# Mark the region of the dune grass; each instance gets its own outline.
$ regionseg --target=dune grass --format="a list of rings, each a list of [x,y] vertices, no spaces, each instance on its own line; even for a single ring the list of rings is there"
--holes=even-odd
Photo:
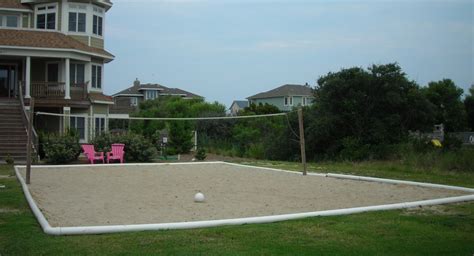
[[[199,254],[212,255],[359,255],[472,255],[474,251],[474,203],[466,203],[429,207],[417,209],[375,212],[350,215],[346,216],[320,217],[269,224],[234,226],[188,230],[124,233],[117,234],[57,237],[45,235],[29,209],[18,182],[14,178],[4,176],[12,173],[12,166],[0,166],[0,183],[7,186],[0,190],[0,255],[150,255],[154,254],[193,255]],[[323,172],[341,172],[392,178],[404,178],[435,182],[445,180],[445,184],[474,186],[472,174],[463,174],[459,175],[441,172],[436,174],[422,173],[413,174],[408,170],[393,163],[328,163],[311,165],[309,170]],[[286,169],[300,169],[295,163],[267,162],[254,162],[254,163]]]

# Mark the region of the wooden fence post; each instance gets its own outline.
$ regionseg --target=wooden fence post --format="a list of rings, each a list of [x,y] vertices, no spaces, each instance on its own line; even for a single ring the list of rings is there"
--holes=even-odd
[[[301,159],[303,166],[303,175],[307,175],[307,167],[305,149],[305,141],[304,134],[303,117],[303,113],[302,108],[299,108],[298,111],[299,129],[300,139],[301,155]]]

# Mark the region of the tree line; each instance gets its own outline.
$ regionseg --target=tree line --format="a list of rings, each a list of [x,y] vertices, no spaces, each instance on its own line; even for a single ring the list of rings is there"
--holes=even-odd
[[[424,87],[409,79],[398,64],[391,63],[382,65],[372,65],[366,69],[358,67],[344,68],[337,72],[331,72],[319,78],[313,90],[315,99],[313,105],[304,107],[305,133],[308,159],[344,159],[355,160],[384,158],[392,154],[397,145],[410,141],[409,131],[431,131],[434,124],[444,124],[445,132],[464,131],[474,131],[474,86],[463,99],[463,91],[450,78],[431,82]],[[174,153],[187,153],[192,147],[192,131],[198,131],[198,144],[212,152],[228,155],[276,160],[297,160],[299,156],[297,114],[291,111],[287,116],[237,120],[173,121],[132,121],[130,131],[141,134],[158,144],[162,131],[169,131],[169,149]],[[226,107],[218,102],[208,103],[198,99],[184,100],[178,97],[169,97],[141,103],[139,112],[134,115],[144,117],[193,117],[226,116]],[[276,107],[269,105],[250,105],[239,115],[251,115],[275,113],[280,112]]]

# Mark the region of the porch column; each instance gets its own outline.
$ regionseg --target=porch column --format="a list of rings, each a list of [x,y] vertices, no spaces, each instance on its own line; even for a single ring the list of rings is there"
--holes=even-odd
[[[24,97],[27,98],[31,98],[30,93],[31,75],[31,57],[29,56],[26,57],[25,72],[25,88]]]
[[[70,120],[71,108],[69,107],[63,107],[63,115],[64,113],[63,120],[63,135],[70,127]]]
[[[70,94],[70,60],[71,59],[67,58],[65,60],[65,99],[71,99]]]

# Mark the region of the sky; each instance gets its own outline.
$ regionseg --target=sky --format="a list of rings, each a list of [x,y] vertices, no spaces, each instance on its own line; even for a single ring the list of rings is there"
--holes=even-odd
[[[336,72],[343,68],[358,67],[366,68],[374,64],[398,63],[409,78],[424,87],[429,82],[449,78],[466,91],[474,81],[474,0],[399,0],[395,1],[371,0],[359,1],[276,0],[113,0],[114,6],[107,12],[105,32],[106,49],[116,56],[114,61],[106,65],[105,82],[105,93],[112,94],[131,86],[137,77],[142,83],[158,83],[168,87],[183,89],[205,97],[208,102],[218,101],[229,107],[233,100],[242,100],[252,95],[273,89],[284,84],[309,84],[314,87],[318,78],[330,72]]]

